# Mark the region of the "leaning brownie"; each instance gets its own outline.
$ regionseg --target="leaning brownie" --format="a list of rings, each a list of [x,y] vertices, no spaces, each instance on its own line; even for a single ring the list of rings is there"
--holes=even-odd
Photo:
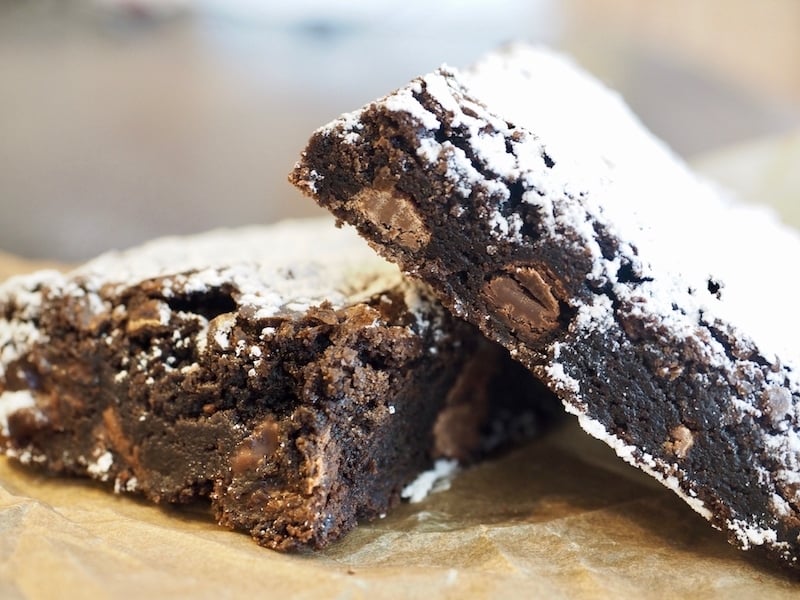
[[[618,97],[558,56],[521,45],[491,55],[465,73],[444,67],[351,114],[346,114],[315,133],[290,179],[343,221],[354,224],[379,252],[430,285],[447,307],[499,342],[557,393],[586,431],[610,444],[621,457],[666,484],[743,549],[761,545],[794,565],[800,548],[800,332],[795,261],[800,254],[800,239],[764,210],[735,204],[693,174],[643,128]]]
[[[525,433],[508,415],[527,409],[531,430],[537,416],[518,402],[532,404],[529,374],[467,324],[452,318],[430,297],[425,286],[405,282],[397,268],[377,257],[355,233],[339,230],[327,219],[161,240],[121,254],[108,254],[70,273],[44,272],[12,279],[0,286],[0,450],[26,464],[38,464],[52,472],[90,476],[124,492],[139,492],[155,502],[185,502],[208,496],[220,524],[249,531],[260,544],[281,550],[322,546],[354,527],[356,520],[380,515],[399,500],[401,490],[438,457],[472,459],[496,441]],[[501,411],[486,403],[489,394],[508,401]]]

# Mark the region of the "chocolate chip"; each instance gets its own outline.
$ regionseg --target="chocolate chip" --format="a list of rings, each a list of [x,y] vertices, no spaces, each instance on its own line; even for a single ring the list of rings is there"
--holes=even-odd
[[[427,229],[412,202],[393,189],[385,190],[371,190],[367,189],[353,197],[351,201],[357,210],[369,221],[378,228],[389,241],[394,242],[412,251],[418,251],[430,241],[430,233]]]
[[[694,435],[691,430],[681,423],[670,431],[670,439],[662,445],[668,453],[675,455],[679,459],[684,459],[688,454],[694,443]]]
[[[272,419],[267,419],[246,439],[238,446],[231,462],[231,467],[235,475],[246,471],[255,470],[263,460],[269,459],[279,447],[279,427],[277,422]]]
[[[511,272],[498,275],[493,278],[484,286],[483,293],[496,309],[496,314],[503,323],[521,337],[532,342],[540,339],[545,335],[559,327],[560,306],[551,286],[546,282],[535,267],[517,267]]]

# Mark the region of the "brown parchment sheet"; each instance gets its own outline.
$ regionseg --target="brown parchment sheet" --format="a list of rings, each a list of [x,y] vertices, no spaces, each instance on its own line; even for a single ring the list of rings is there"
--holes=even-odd
[[[383,519],[362,525],[344,539],[319,553],[284,555],[258,547],[247,535],[217,528],[204,505],[175,509],[151,505],[131,496],[115,496],[98,484],[80,480],[50,477],[0,458],[0,598],[121,598],[164,597],[227,598],[602,598],[800,598],[800,576],[780,571],[762,558],[738,551],[669,491],[619,461],[604,444],[588,438],[572,422],[545,438],[459,474],[446,489],[433,494],[419,504],[400,506]],[[704,167],[731,186],[758,188],[775,201],[788,221],[800,226],[800,188],[786,183],[800,171],[800,135],[789,139],[742,148],[703,162]],[[39,267],[0,254],[0,276]]]

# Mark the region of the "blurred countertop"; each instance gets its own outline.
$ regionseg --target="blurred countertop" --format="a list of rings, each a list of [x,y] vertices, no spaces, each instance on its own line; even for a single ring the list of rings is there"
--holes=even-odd
[[[345,2],[337,4],[300,0],[281,8],[251,1],[0,0],[0,250],[30,257],[76,262],[113,247],[125,247],[155,236],[316,214],[318,209],[287,185],[286,176],[312,130],[344,111],[350,110],[445,62],[464,66],[503,41],[524,38],[560,48],[623,94],[647,125],[686,157],[755,138],[786,134],[800,128],[800,4],[792,0],[678,0],[668,3],[647,0],[442,1],[434,11],[423,2]]]

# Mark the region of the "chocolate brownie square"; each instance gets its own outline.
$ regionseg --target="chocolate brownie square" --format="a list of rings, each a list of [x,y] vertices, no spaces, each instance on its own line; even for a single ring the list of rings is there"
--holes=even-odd
[[[11,279],[0,286],[0,451],[24,464],[39,465],[50,472],[93,477],[120,492],[136,492],[155,502],[177,504],[208,497],[219,524],[249,532],[260,544],[280,550],[321,547],[351,529],[357,521],[383,514],[399,500],[402,491],[437,458],[470,461],[505,441],[534,432],[539,423],[534,395],[543,393],[500,347],[489,343],[472,326],[451,317],[432,298],[426,286],[405,280],[397,268],[376,256],[354,232],[337,230],[330,219],[295,222],[157,241],[126,252],[107,254],[68,274],[47,271]]]
[[[759,546],[796,566],[800,541],[800,324],[793,262],[800,254],[800,239],[764,209],[738,204],[694,174],[638,122],[619,97],[562,57],[522,44],[491,54],[466,72],[444,67],[316,131],[289,179],[342,221],[353,224],[380,253],[428,284],[452,313],[477,325],[488,337],[499,342],[552,389],[587,432],[607,442],[622,458],[661,481],[743,549]]]

